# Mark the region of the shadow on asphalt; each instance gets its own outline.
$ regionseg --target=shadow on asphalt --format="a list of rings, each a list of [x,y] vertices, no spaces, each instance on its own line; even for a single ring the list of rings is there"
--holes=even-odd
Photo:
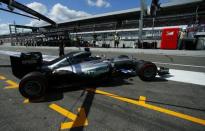
[[[169,81],[164,78],[160,77],[157,77],[153,80],[148,82],[167,82]]]
[[[0,65],[0,68],[10,68],[12,66],[10,65]]]
[[[119,78],[115,78],[113,79],[108,80],[98,83],[96,83],[92,84],[92,86],[89,84],[78,86],[73,86],[72,88],[68,87],[64,87],[60,89],[53,89],[49,90],[45,97],[40,100],[30,101],[33,102],[49,102],[56,101],[60,100],[64,98],[64,93],[68,92],[79,91],[81,90],[82,91],[78,99],[77,98],[77,102],[79,98],[85,95],[86,95],[84,100],[80,108],[84,108],[85,110],[86,117],[88,117],[92,106],[93,105],[93,101],[96,94],[97,93],[93,93],[97,90],[97,87],[116,87],[118,86],[127,84],[128,85],[133,84],[131,83],[125,79]],[[172,104],[159,102],[151,101],[145,101],[147,102],[155,104],[170,106],[182,108],[199,111],[205,111],[205,109],[199,109],[186,106]],[[80,126],[82,127],[74,127],[69,130],[71,131],[82,131],[84,130],[84,126]],[[152,82],[161,82],[168,81],[162,78],[157,78]],[[86,91],[87,86],[93,90],[92,92]],[[77,118],[72,125],[76,125],[78,123]],[[86,122],[86,119],[85,118],[83,121],[80,122],[84,123]],[[127,97],[129,99],[138,100],[140,99],[136,99]],[[65,118],[62,122],[68,121],[67,120],[67,118]],[[129,80],[132,81],[132,79]]]
[[[92,106],[95,94],[95,93],[90,92],[88,91],[87,93],[84,89],[84,94],[86,92],[86,96],[81,106],[81,108],[84,108],[85,110],[86,117],[88,117],[90,112],[90,110]],[[82,127],[75,127],[70,129],[70,131],[83,131],[84,130],[84,126],[80,126]],[[75,125],[79,122],[77,121],[78,120],[74,121],[73,125]],[[84,123],[86,122],[86,119],[83,119],[85,120],[80,122]],[[94,92],[96,89],[96,87],[91,88],[93,89]]]
[[[29,100],[31,103],[37,103],[50,102],[62,100],[64,97],[64,93],[78,91],[87,89],[88,87],[96,89],[98,87],[114,87],[118,87],[124,85],[131,85],[134,83],[130,83],[128,79],[124,77],[116,77],[118,78],[105,79],[107,80],[100,81],[93,83],[86,83],[75,85],[68,85],[54,86],[48,90],[47,91],[43,98],[32,100],[33,99]]]
[[[58,89],[59,90],[55,89],[49,90],[48,92],[42,100],[42,98],[38,100],[31,101],[33,100],[30,101],[32,102],[46,102],[55,101],[63,99],[63,93],[68,92],[82,90],[82,92],[79,97],[78,99],[83,96],[86,95],[84,100],[80,108],[84,108],[86,117],[88,117],[90,112],[90,108],[91,109],[95,94],[95,93],[90,92],[86,91],[86,87],[85,86],[81,86],[79,87],[75,87],[71,89],[67,88],[66,90],[66,88]],[[84,130],[84,126],[80,126],[82,127],[74,127],[69,130],[71,131],[82,131]],[[73,125],[78,125],[76,124],[80,122],[76,119],[73,123]],[[91,86],[93,87],[89,87],[94,91],[96,90],[96,87],[95,86]],[[63,119],[61,123],[65,122],[66,120],[67,122],[67,117],[64,118],[66,119]],[[85,123],[86,121],[86,119],[82,119],[81,122],[81,123]],[[76,101],[78,101],[77,99]]]
[[[90,83],[74,85],[63,85],[56,87],[55,86],[49,89],[44,96],[45,97],[39,98],[41,99],[30,100],[30,102],[35,103],[51,102],[56,101],[62,100],[64,97],[64,93],[78,91],[82,90],[82,91],[89,87],[90,88],[98,89],[96,88],[100,87],[103,88],[103,87],[107,88],[112,87],[116,87],[116,88],[123,85],[133,85],[132,81],[133,81],[132,77],[122,76],[124,77],[117,77],[108,79],[101,81],[99,81],[94,83]],[[169,81],[165,79],[160,77],[161,78],[156,77],[155,80],[148,82],[166,82]]]

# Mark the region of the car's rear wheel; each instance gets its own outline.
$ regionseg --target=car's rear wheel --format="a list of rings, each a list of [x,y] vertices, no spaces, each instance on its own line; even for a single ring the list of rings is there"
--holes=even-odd
[[[141,80],[146,81],[151,81],[155,79],[157,73],[157,69],[156,65],[150,62],[147,62],[145,61],[139,64],[142,64],[140,65],[138,70],[138,74]]]
[[[32,72],[30,73],[25,76],[24,76],[19,85],[19,90],[22,96],[23,96],[30,99],[34,99],[41,98],[45,94],[47,86],[47,81],[45,76],[39,72]]]

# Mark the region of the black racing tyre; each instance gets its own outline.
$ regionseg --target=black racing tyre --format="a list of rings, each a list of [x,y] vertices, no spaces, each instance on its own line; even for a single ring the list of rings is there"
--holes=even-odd
[[[24,76],[22,80],[20,82],[19,86],[19,90],[22,96],[24,96],[26,98],[30,99],[34,99],[41,98],[45,94],[47,86],[47,82],[46,78],[42,73],[38,72],[32,72]]]
[[[156,65],[150,62],[142,61],[138,67],[139,67],[138,72],[138,74],[141,80],[146,81],[151,81],[155,79],[157,73],[157,69]]]

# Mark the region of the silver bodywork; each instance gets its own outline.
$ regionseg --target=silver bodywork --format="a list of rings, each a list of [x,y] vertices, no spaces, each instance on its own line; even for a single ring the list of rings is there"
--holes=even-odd
[[[100,60],[86,61],[81,63],[73,64],[69,63],[69,58],[65,58],[60,61],[51,65],[48,66],[49,69],[53,70],[53,73],[64,71],[72,72],[73,73],[77,75],[93,77],[98,76],[102,74],[108,73],[110,70],[110,63],[107,61]]]

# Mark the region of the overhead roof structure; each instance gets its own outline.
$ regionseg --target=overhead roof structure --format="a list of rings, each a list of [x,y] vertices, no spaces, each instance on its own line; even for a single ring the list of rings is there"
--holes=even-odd
[[[15,8],[16,8],[29,14],[36,17],[49,23],[53,26],[56,26],[56,22],[55,22],[49,18],[43,15],[28,7],[14,0],[0,0],[0,3],[4,3],[4,4],[8,5],[8,9],[9,7],[11,14],[14,9]],[[22,14],[15,12],[17,14],[22,15],[24,14]],[[5,8],[4,10],[6,11]],[[24,16],[26,16],[25,14]]]
[[[14,27],[18,28],[31,29],[38,29],[39,27],[28,26],[22,25],[15,25],[17,24],[13,25],[12,24],[9,26],[16,26]]]
[[[197,0],[190,2],[183,2],[185,1],[180,2],[180,0],[179,1],[179,2],[166,3],[161,5],[162,9],[159,11],[157,13],[156,19],[170,19],[170,17],[176,17],[180,18],[181,16],[186,17],[193,17],[196,15],[196,11],[204,20],[205,14],[205,1],[203,0]],[[67,26],[82,25],[98,23],[105,23],[113,21],[133,20],[138,20],[140,16],[140,8],[135,8],[131,9],[107,13],[96,15],[86,17],[82,18],[73,19],[66,22],[60,23],[57,25],[60,27]],[[45,28],[49,28],[51,26],[44,26]],[[151,18],[149,17],[151,16],[147,16],[147,19]]]

